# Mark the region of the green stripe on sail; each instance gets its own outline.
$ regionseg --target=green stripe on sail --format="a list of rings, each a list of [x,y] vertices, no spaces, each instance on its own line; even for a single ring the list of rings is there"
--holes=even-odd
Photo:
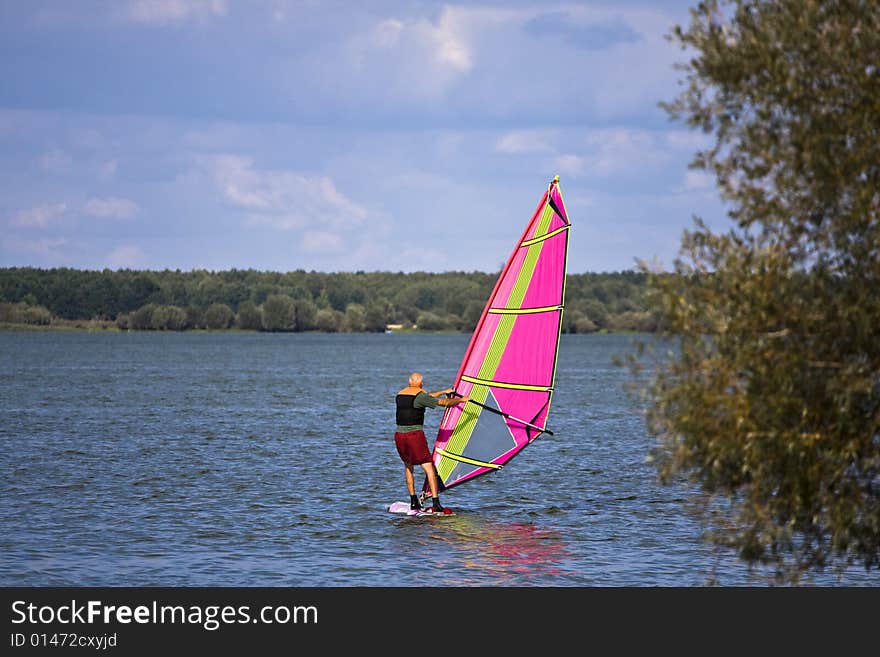
[[[517,314],[504,314],[500,319],[476,378],[489,381],[493,380],[516,321]],[[527,251],[505,307],[508,310],[520,311],[543,246],[543,240],[529,240],[520,243]],[[470,405],[467,410],[463,410],[446,446],[447,451],[457,454],[463,454],[472,434],[481,410],[479,406]],[[552,219],[554,212],[547,202],[535,228],[534,234],[541,235],[546,233]],[[458,462],[448,457],[441,459],[437,468],[440,479],[445,483]],[[484,405],[489,391],[484,385],[474,385],[469,396]]]

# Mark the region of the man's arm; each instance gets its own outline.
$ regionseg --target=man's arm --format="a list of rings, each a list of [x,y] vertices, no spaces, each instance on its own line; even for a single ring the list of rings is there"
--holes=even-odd
[[[470,397],[457,397],[437,398],[437,395],[446,394],[446,391],[440,391],[437,393],[428,393],[422,392],[417,395],[413,405],[416,407],[432,407],[440,406],[447,407],[465,403]],[[452,392],[454,389],[448,389],[448,392]]]
[[[457,404],[462,404],[466,403],[470,398],[466,396],[461,397],[456,397],[440,399],[438,403],[441,406],[448,407],[453,406]]]
[[[434,392],[430,392],[429,395],[433,397],[439,397],[452,393],[454,390],[454,388],[448,388],[443,390]]]

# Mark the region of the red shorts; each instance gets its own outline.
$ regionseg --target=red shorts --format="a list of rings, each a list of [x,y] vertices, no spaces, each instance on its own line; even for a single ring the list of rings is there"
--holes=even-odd
[[[422,430],[417,430],[404,433],[395,432],[395,444],[400,457],[405,464],[410,465],[420,465],[432,461],[432,456],[428,449],[426,436]]]

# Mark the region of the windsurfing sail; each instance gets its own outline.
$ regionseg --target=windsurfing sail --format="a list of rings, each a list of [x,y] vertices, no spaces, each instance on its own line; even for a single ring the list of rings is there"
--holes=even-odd
[[[471,398],[469,402],[445,408],[433,449],[433,458],[441,488],[445,490],[486,473],[497,471],[544,432],[553,435],[546,425],[553,393],[563,315],[568,241],[570,225],[556,176],[549,185],[504,267],[484,308],[469,343],[454,382],[455,394]],[[426,478],[424,491],[430,490]]]

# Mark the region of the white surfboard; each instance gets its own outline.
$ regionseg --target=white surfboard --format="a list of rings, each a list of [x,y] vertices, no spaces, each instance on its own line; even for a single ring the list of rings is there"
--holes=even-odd
[[[448,517],[454,515],[454,512],[446,513],[435,513],[429,505],[422,511],[410,509],[410,502],[403,502],[397,501],[388,506],[388,512],[411,516],[427,516]]]

